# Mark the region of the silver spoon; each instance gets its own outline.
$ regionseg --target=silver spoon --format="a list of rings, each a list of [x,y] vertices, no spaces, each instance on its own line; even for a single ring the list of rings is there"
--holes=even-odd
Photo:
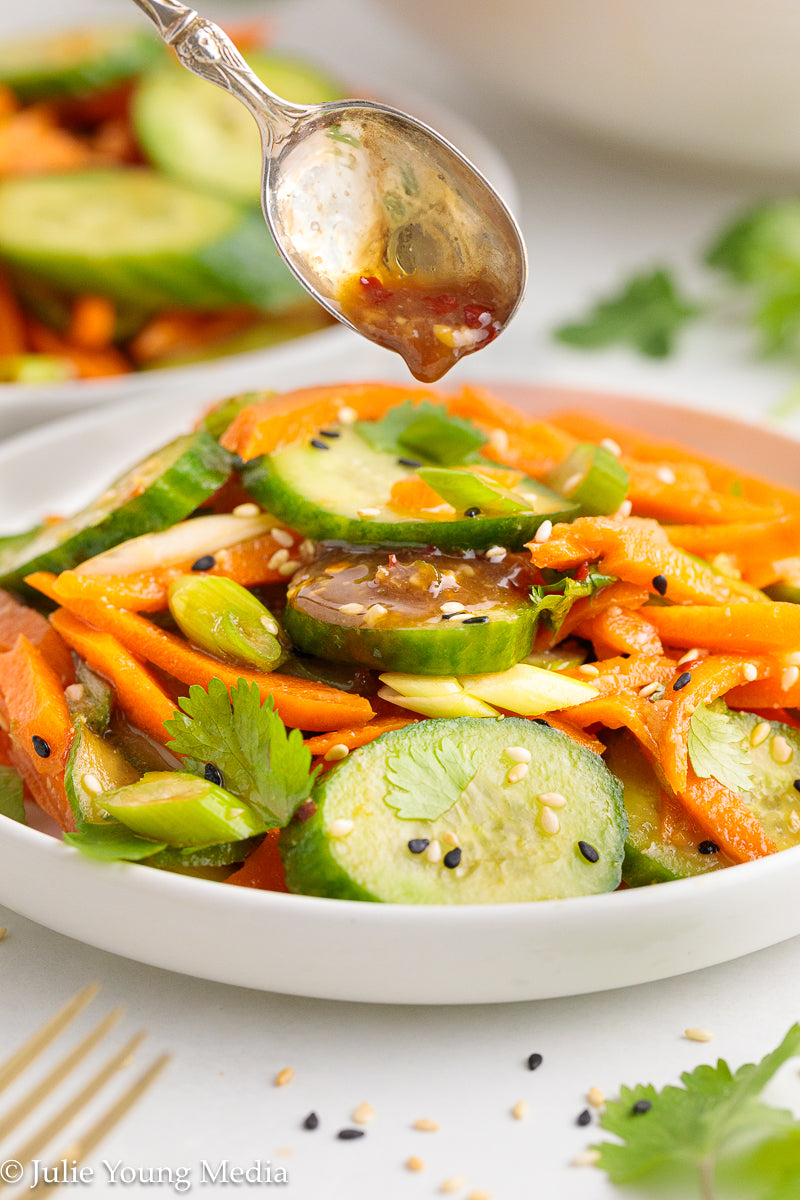
[[[273,93],[250,69],[224,31],[176,0],[134,0],[155,24],[161,36],[190,71],[231,93],[250,110],[262,138],[262,209],[279,252],[304,288],[331,314],[367,338],[401,353],[415,377],[429,382],[441,377],[457,359],[488,344],[509,322],[523,297],[527,274],[526,248],[512,214],[482,174],[452,145],[426,125],[405,113],[371,100],[347,100],[309,106],[290,103]]]

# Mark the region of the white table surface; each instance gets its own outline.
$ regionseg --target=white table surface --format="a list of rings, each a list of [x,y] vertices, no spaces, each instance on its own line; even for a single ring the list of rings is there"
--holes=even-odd
[[[201,1161],[248,1167],[258,1158],[288,1172],[288,1185],[240,1184],[244,1194],[287,1194],[295,1200],[413,1200],[434,1195],[445,1176],[464,1175],[468,1183],[458,1196],[483,1188],[496,1200],[603,1200],[619,1194],[594,1169],[570,1167],[569,1160],[593,1138],[574,1124],[592,1084],[612,1095],[621,1083],[674,1081],[680,1071],[721,1055],[737,1065],[771,1049],[798,1015],[799,939],[733,963],[661,983],[572,999],[471,1008],[395,1008],[320,1002],[244,991],[152,969],[88,948],[0,909],[9,936],[0,945],[0,1054],[5,1054],[87,981],[98,980],[103,990],[92,1010],[125,1004],[127,1031],[143,1026],[151,1033],[141,1061],[166,1048],[174,1058],[150,1097],[108,1138],[94,1158],[96,1181],[73,1194],[174,1195],[170,1184],[111,1186],[100,1160],[123,1161],[132,1168],[186,1167],[194,1192],[229,1197],[237,1188],[201,1183]],[[473,93],[467,77],[363,0],[299,0],[277,11],[285,38],[356,74],[360,64],[404,86],[418,87],[491,133],[513,166],[524,198],[521,215],[533,266],[530,293],[518,318],[497,344],[460,367],[462,377],[539,379],[672,396],[725,412],[765,413],[796,380],[790,366],[755,362],[750,341],[737,325],[709,324],[689,331],[675,360],[657,365],[618,351],[582,356],[550,342],[546,332],[556,321],[582,311],[589,295],[616,283],[626,271],[658,260],[689,267],[697,249],[731,207],[765,191],[764,181],[715,177],[637,162],[538,127],[527,113],[504,110],[497,98]],[[374,1105],[377,1116],[362,1141],[345,1144],[333,1136],[363,1099]],[[800,1081],[792,1065],[780,1074],[769,1097],[800,1110]],[[390,371],[353,340],[352,374]],[[69,9],[66,0],[45,0],[30,15],[40,24]],[[710,1046],[688,1042],[681,1031],[700,1024],[716,1034]],[[439,1121],[439,1133],[417,1133],[410,1126],[421,1115]],[[291,1085],[276,1089],[272,1078],[285,1065],[297,1072]],[[320,1114],[320,1129],[306,1133],[299,1124],[311,1108]],[[531,1105],[527,1120],[516,1122],[508,1110],[521,1098]],[[412,970],[424,970],[425,954],[447,954],[447,945],[425,946]],[[532,1050],[544,1054],[544,1065],[532,1075],[523,1065]],[[402,1166],[411,1153],[425,1159],[425,1169],[414,1175]],[[99,8],[116,12],[125,0],[100,0]],[[699,287],[710,286],[691,268],[685,276]],[[270,954],[269,944],[253,947],[253,954]]]

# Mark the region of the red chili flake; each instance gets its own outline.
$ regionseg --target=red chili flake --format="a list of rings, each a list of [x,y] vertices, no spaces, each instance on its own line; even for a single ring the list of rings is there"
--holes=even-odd
[[[487,328],[487,333],[491,320],[491,313],[485,306],[474,303],[464,305],[464,320],[466,325],[471,328]]]
[[[398,562],[396,554],[393,553],[389,555],[388,561],[389,565],[393,567],[396,566]]]
[[[384,303],[391,297],[393,293],[385,288],[377,277],[371,276],[361,276],[359,282],[368,294],[370,299],[375,303]]]
[[[580,583],[585,582],[589,575],[590,571],[589,563],[585,562],[579,566],[575,573],[574,577],[575,581]]]
[[[442,315],[452,311],[457,307],[457,298],[451,295],[445,294],[433,297],[427,297],[423,298],[423,304],[438,315]]]

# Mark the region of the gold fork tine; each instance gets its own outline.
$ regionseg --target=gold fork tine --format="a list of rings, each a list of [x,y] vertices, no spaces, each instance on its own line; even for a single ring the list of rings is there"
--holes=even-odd
[[[53,1168],[65,1160],[71,1165],[80,1163],[94,1148],[117,1124],[142,1095],[147,1091],[170,1060],[170,1055],[164,1054],[152,1063],[138,1079],[134,1081],[105,1114],[100,1117],[84,1134],[63,1153],[57,1156],[53,1163]],[[30,1193],[35,1196],[45,1190],[50,1194],[60,1185],[45,1183],[42,1178]]]
[[[120,1007],[109,1013],[73,1050],[66,1054],[47,1076],[24,1096],[15,1107],[0,1120],[0,1142],[6,1137],[48,1096],[53,1092],[56,1088],[118,1022],[124,1012]]]
[[[19,1162],[25,1167],[83,1108],[101,1089],[134,1052],[146,1035],[143,1030],[135,1035],[102,1066],[75,1096],[59,1109],[49,1121],[28,1139],[19,1150],[6,1157]],[[0,1179],[0,1189],[4,1185]]]
[[[6,1089],[79,1014],[99,992],[99,984],[93,983],[84,988],[60,1010],[16,1052],[0,1066],[0,1092]]]

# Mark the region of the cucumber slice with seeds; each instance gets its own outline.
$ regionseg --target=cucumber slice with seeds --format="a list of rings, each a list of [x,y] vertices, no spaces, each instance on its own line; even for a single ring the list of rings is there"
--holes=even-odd
[[[57,96],[82,96],[89,92],[108,88],[145,70],[164,57],[164,51],[159,41],[142,30],[119,27],[102,29],[78,29],[49,36],[38,34],[20,38],[4,38],[0,46],[0,83],[8,86],[23,103]]]
[[[419,904],[501,903],[559,898],[610,891],[619,885],[627,825],[620,785],[597,756],[557,731],[517,717],[495,720],[469,718],[430,720],[386,734],[352,753],[324,776],[314,789],[315,814],[303,824],[296,820],[281,831],[280,847],[289,889],[307,894],[371,901]],[[386,802],[391,787],[386,772],[410,762],[433,763],[447,749],[475,775],[453,805],[435,819],[399,818],[397,809]],[[507,776],[517,763],[505,753],[511,747],[527,750],[532,759],[523,779],[510,783]],[[415,788],[415,800],[425,802],[437,797],[436,778]],[[557,811],[540,803],[541,793],[561,792],[567,803]],[[417,840],[436,845],[433,852],[413,853],[408,844]]]
[[[28,541],[0,549],[0,586],[20,590],[25,575],[41,570],[59,573],[121,542],[144,533],[166,528],[186,518],[228,479],[231,469],[231,457],[210,434],[201,431],[180,437],[128,471],[95,501],[74,516],[43,528]]]
[[[505,670],[529,654],[533,636],[535,607],[529,601],[524,562],[508,555],[501,563],[433,555],[416,558],[413,552],[359,554],[356,559],[339,550],[330,550],[292,577],[283,624],[294,645],[304,652],[337,661],[363,664],[380,670],[435,675],[473,674]]]
[[[392,486],[408,479],[416,470],[394,454],[373,448],[353,429],[332,424],[328,428],[336,436],[315,438],[304,444],[296,444],[250,461],[243,469],[244,486],[263,507],[309,538],[359,544],[401,544],[434,545],[442,549],[461,548],[484,549],[496,544],[520,551],[544,520],[569,520],[577,512],[575,506],[536,482],[524,478],[512,492],[524,505],[519,511],[498,515],[455,513],[442,502],[421,517],[404,515],[390,506]]]
[[[144,167],[123,167],[5,179],[0,185],[0,256],[16,275],[33,276],[70,294],[98,292],[141,313],[172,307],[209,310],[245,304],[269,312],[283,311],[307,297],[281,260],[260,216],[218,197],[203,194]]]

